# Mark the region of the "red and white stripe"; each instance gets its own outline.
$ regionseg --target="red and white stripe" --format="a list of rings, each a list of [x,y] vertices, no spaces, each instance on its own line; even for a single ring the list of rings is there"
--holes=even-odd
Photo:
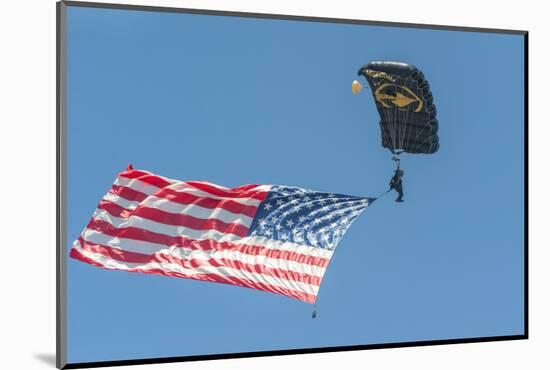
[[[210,183],[195,181],[182,182],[155,175],[149,172],[130,169],[119,174],[112,187],[100,202],[90,222],[73,245],[69,256],[103,268],[164,275],[230,284],[284,295],[311,303],[315,302],[319,287],[332,253],[328,250],[255,236],[246,236],[258,207],[267,196],[271,185],[247,185],[231,189]]]

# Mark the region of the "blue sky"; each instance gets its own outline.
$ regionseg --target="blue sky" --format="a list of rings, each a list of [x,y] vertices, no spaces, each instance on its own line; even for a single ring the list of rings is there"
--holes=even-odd
[[[231,187],[249,183],[282,184],[353,195],[375,196],[384,191],[393,170],[390,153],[380,146],[379,118],[369,91],[354,97],[349,86],[360,66],[372,60],[396,60],[414,64],[424,72],[432,87],[440,123],[440,149],[435,155],[409,155],[402,160],[406,203],[396,204],[392,195],[378,200],[358,219],[342,239],[325,276],[318,298],[318,318],[311,320],[312,306],[286,297],[227,285],[101,269],[68,259],[68,361],[78,362],[331,346],[523,334],[523,189],[523,40],[521,36],[320,23],[81,8],[68,8],[68,240],[74,240],[89,220],[100,198],[127,164],[180,180],[202,179]]]

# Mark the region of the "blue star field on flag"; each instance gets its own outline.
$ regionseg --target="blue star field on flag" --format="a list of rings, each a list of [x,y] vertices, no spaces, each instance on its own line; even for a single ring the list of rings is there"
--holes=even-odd
[[[375,198],[358,197],[331,193],[318,192],[297,187],[273,185],[267,197],[260,205],[249,230],[249,236],[262,236],[274,240],[293,243],[331,250],[335,248],[346,231],[367,206],[375,200]]]

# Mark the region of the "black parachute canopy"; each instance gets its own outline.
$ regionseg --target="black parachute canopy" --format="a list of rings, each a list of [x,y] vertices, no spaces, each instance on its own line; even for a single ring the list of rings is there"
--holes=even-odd
[[[358,73],[366,78],[371,88],[377,109],[381,117],[380,124],[382,136],[382,145],[393,153],[398,154],[403,152],[431,154],[436,152],[439,147],[438,129],[439,125],[436,116],[436,109],[428,82],[421,71],[412,65],[397,62],[381,61],[373,61],[361,67]]]

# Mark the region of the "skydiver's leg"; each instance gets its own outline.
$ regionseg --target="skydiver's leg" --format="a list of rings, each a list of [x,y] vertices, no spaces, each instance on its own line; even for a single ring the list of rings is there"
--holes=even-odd
[[[396,200],[394,201],[399,202],[403,202],[403,190],[401,182],[395,187],[395,189],[398,193],[398,196]]]

